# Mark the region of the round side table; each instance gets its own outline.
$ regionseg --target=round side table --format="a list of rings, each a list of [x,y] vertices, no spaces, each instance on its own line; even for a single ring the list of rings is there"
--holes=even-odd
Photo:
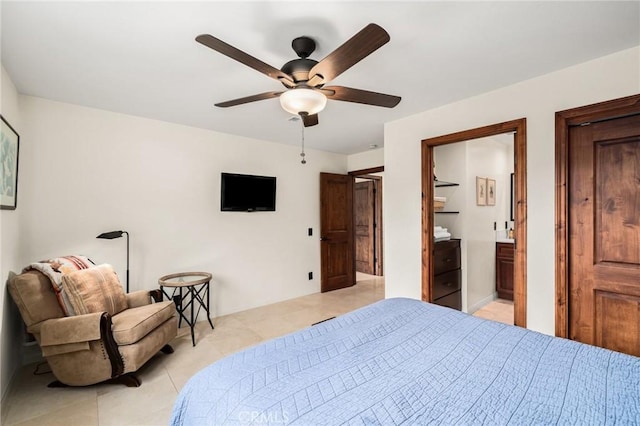
[[[159,278],[158,283],[163,294],[175,303],[177,311],[179,314],[179,328],[183,319],[190,327],[193,346],[195,346],[195,338],[194,331],[195,323],[201,309],[205,309],[208,322],[213,330],[214,326],[210,318],[209,302],[210,294],[210,282],[212,278],[212,274],[205,272],[184,272],[180,273],[170,274]],[[165,288],[173,288],[171,295],[165,291]],[[186,318],[185,312],[190,309],[190,318]],[[196,303],[198,304],[197,310],[193,309]]]

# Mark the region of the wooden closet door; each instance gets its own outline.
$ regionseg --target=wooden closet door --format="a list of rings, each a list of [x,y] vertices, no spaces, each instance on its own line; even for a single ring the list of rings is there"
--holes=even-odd
[[[571,339],[635,355],[640,355],[640,115],[636,115],[570,128],[569,136],[569,335]]]

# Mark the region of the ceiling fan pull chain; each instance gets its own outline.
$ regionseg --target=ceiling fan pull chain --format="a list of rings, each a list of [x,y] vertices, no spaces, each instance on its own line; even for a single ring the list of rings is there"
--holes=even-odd
[[[302,147],[300,155],[302,157],[301,164],[306,164],[305,154],[304,149],[304,127],[305,129],[303,117],[301,117],[301,121],[300,119],[302,131],[301,136],[301,145]]]

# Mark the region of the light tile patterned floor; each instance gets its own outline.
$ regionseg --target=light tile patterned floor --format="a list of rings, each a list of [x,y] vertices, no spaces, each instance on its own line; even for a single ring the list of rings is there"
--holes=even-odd
[[[198,322],[196,329],[196,346],[192,347],[189,329],[185,326],[179,330],[179,336],[171,343],[176,351],[170,355],[157,354],[138,373],[143,385],[138,388],[128,388],[122,385],[99,385],[80,388],[46,388],[47,384],[55,379],[51,374],[33,375],[35,365],[26,366],[19,371],[3,407],[2,425],[40,426],[45,425],[101,425],[167,425],[173,404],[178,392],[192,375],[209,364],[225,356],[268,339],[289,333],[334,316],[340,315],[384,298],[384,278],[358,274],[358,283],[352,287],[327,293],[318,293],[221,317],[214,319],[215,330],[211,330],[207,322]]]
[[[502,299],[498,299],[481,308],[473,314],[475,316],[500,322],[512,325],[514,324],[514,310],[512,301]]]

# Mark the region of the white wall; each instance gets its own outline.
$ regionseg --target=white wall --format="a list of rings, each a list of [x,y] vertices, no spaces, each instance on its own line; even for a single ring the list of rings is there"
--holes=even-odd
[[[307,153],[307,165],[300,164],[297,147],[238,137],[210,131],[25,96],[22,100],[22,114],[26,124],[21,169],[21,207],[23,214],[23,248],[19,256],[22,264],[48,257],[69,254],[85,254],[97,262],[112,263],[123,281],[125,274],[125,239],[99,240],[95,238],[101,232],[123,229],[131,234],[131,291],[156,288],[158,278],[165,274],[183,271],[210,271],[213,275],[212,299],[213,317],[319,291],[319,278],[308,281],[308,271],[320,277],[320,253],[317,237],[307,237],[307,228],[319,229],[319,172],[346,173],[346,156],[311,150]],[[245,173],[277,177],[277,212],[220,212],[220,172]]]
[[[555,112],[575,107],[640,93],[640,48],[636,47],[543,76],[389,123],[385,125],[385,210],[385,237],[386,297],[401,296],[420,298],[421,278],[421,140],[432,137],[525,117],[527,121],[528,205],[527,324],[529,328],[550,334],[554,334],[554,186]]]
[[[467,277],[466,312],[472,313],[493,297],[496,289],[495,282],[495,244],[496,234],[493,222],[497,222],[497,229],[504,229],[504,225],[508,218],[505,214],[505,206],[509,200],[509,177],[513,162],[513,157],[508,157],[509,149],[507,145],[497,142],[490,137],[466,142],[467,152],[467,205],[465,211],[465,216],[467,224],[465,234],[467,257],[467,268],[465,272]],[[478,206],[476,202],[476,177],[487,177],[496,181],[496,206]]]
[[[384,149],[382,148],[374,149],[355,154],[349,155],[347,158],[347,165],[348,171],[354,171],[367,169],[382,166],[384,165]]]
[[[23,205],[24,187],[22,183],[22,150],[24,146],[24,140],[20,139],[18,173],[17,210],[0,210],[0,307],[2,311],[0,315],[0,337],[1,341],[0,358],[0,382],[3,401],[15,368],[21,363],[19,359],[21,348],[21,322],[17,314],[17,310],[11,301],[7,291],[6,286],[10,270],[19,272],[20,266],[18,255],[20,240],[20,216],[23,211]],[[1,70],[0,112],[5,119],[18,133],[22,137],[22,123],[18,100],[18,92],[3,66]]]

